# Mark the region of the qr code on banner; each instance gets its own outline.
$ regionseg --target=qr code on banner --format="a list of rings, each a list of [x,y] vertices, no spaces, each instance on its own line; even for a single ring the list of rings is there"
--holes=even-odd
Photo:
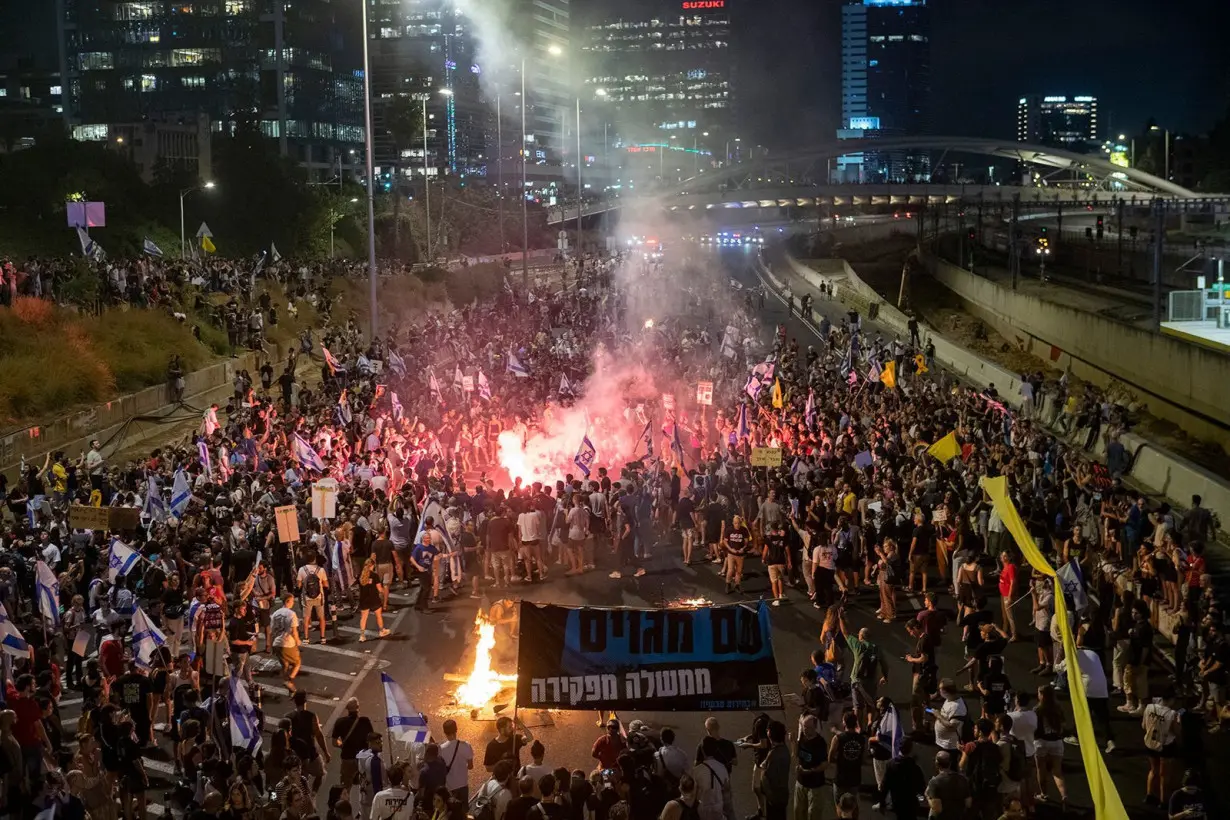
[[[759,685],[759,708],[782,708],[782,699],[780,686],[775,684],[768,685]]]

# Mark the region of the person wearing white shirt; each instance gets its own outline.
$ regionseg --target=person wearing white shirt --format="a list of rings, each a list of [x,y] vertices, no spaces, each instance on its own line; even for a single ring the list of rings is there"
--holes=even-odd
[[[442,724],[446,740],[440,746],[440,758],[447,766],[446,786],[454,798],[463,805],[469,805],[469,772],[474,768],[474,753],[471,744],[457,738],[457,725],[455,720],[449,719]]]
[[[367,748],[357,753],[355,761],[358,772],[357,782],[360,790],[359,816],[365,820],[371,817],[371,808],[375,794],[384,791],[386,775],[386,769],[382,756],[383,736],[373,731],[367,738]]]
[[[516,767],[512,760],[502,759],[495,765],[491,778],[480,787],[474,802],[475,814],[489,803],[492,807],[495,820],[503,820],[509,804],[513,797],[513,793],[510,786],[516,785],[514,776]]]
[[[1100,657],[1092,650],[1083,647],[1083,634],[1078,636],[1076,658],[1084,686],[1091,719],[1095,732],[1100,727],[1108,738],[1104,748],[1107,755],[1113,752],[1115,748],[1110,718],[1109,691],[1105,673]],[[1055,664],[1056,674],[1066,674],[1068,658]],[[1063,739],[1071,745],[1079,745],[1079,739],[1074,736],[1068,736]]]
[[[41,553],[44,561],[50,568],[55,569],[59,564],[61,560],[61,554],[58,546],[48,540],[43,546]]]
[[[386,772],[389,787],[377,792],[372,799],[370,818],[374,820],[411,820],[414,816],[414,803],[412,794],[402,787],[404,776],[403,768],[394,766]]]
[[[945,701],[935,717],[934,731],[937,748],[955,752],[960,748],[961,743],[960,736],[961,724],[963,720],[969,719],[967,707],[959,694],[955,684],[950,678],[940,682],[939,690]]]
[[[655,770],[659,775],[667,777],[667,781],[677,783],[685,773],[689,773],[690,756],[673,744],[676,738],[674,729],[666,728],[661,731],[662,745],[655,754]]]

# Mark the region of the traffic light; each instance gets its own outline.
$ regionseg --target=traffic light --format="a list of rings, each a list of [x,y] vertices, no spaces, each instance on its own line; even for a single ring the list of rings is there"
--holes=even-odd
[[[1041,237],[1045,240],[1047,236],[1047,232],[1048,230],[1047,226],[1040,226],[1040,233]]]
[[[1103,238],[1104,230],[1104,218],[1101,214],[1096,217],[1096,236],[1099,241]]]
[[[976,232],[974,228],[970,227],[967,231],[967,237],[970,242],[974,241],[976,236]]]

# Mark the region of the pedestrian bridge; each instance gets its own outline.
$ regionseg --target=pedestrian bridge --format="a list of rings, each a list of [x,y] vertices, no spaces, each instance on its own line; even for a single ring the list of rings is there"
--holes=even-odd
[[[1007,205],[1017,200],[1024,206],[1108,206],[1120,202],[1145,205],[1156,199],[1185,203],[1186,208],[1204,209],[1215,203],[1225,208],[1229,196],[1200,194],[1148,173],[1115,165],[1102,157],[1007,141],[958,137],[899,137],[884,139],[840,140],[804,152],[755,160],[699,174],[667,189],[632,197],[617,197],[584,205],[581,212],[586,217],[629,208],[693,213],[698,216],[717,209],[740,209],[934,205],[952,203]],[[948,153],[1016,160],[1034,170],[1033,185],[1017,185],[929,182],[854,184],[831,184],[827,181],[830,161],[843,155],[889,151],[924,151],[933,155],[933,168],[942,166]],[[551,225],[577,218],[576,202],[550,208],[548,220]]]

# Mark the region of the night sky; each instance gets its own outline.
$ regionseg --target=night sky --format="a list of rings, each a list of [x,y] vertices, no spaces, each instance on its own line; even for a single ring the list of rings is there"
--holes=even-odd
[[[1172,131],[1204,133],[1230,108],[1230,0],[1016,0],[932,0],[932,132],[939,134],[1014,137],[1016,98],[1025,93],[1097,95],[1105,134],[1138,132],[1150,116]],[[740,110],[749,138],[777,148],[798,147],[832,138],[838,125],[840,94],[840,6],[844,0],[725,0],[735,18]],[[56,68],[55,35],[51,0],[0,0],[0,71],[16,52],[41,54],[49,68]],[[679,0],[572,0],[578,19],[590,15],[594,4],[629,10],[658,9],[668,14],[679,7]],[[338,5],[353,10],[357,24],[359,0]]]

